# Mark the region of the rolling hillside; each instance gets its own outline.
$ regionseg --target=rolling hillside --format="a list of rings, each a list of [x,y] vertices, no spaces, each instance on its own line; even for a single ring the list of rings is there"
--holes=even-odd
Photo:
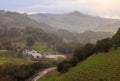
[[[120,20],[114,19],[107,19],[99,17],[87,15],[81,13],[77,11],[72,12],[63,14],[51,14],[45,13],[47,14],[41,13],[36,14],[28,15],[28,17],[38,22],[42,22],[47,24],[55,28],[60,29],[64,29],[74,32],[72,31],[77,32],[82,32],[90,30],[93,31],[98,31],[111,32],[115,32],[118,28],[120,25]]]
[[[27,27],[23,29],[14,27],[14,28],[9,29],[5,31],[3,32],[5,33],[1,33],[0,31],[0,42],[3,42],[3,40],[6,40],[5,37],[8,37],[6,38],[10,40],[11,40],[13,45],[15,45],[12,47],[18,46],[16,47],[21,47],[22,49],[24,48],[28,48],[27,41],[31,39],[33,41],[34,41],[32,46],[29,48],[35,49],[33,50],[44,51],[53,51],[53,49],[57,47],[54,46],[58,46],[56,45],[61,44],[63,43],[62,39],[54,34],[50,33],[38,28],[31,27]],[[3,31],[2,29],[1,31]]]
[[[88,58],[81,63],[79,63],[76,67],[72,68],[69,72],[66,73],[61,75],[56,72],[53,72],[52,74],[41,79],[38,81],[120,81],[120,62],[119,64],[120,60],[120,49],[119,49],[115,51],[113,51],[109,53],[103,54],[105,53],[97,54],[93,55]]]
[[[9,27],[7,28],[14,27],[24,28],[27,27],[35,27],[40,28],[46,30],[52,30],[53,32],[54,28],[51,28],[53,27],[46,25],[48,24],[42,23],[38,23],[35,21],[29,18],[24,14],[21,14],[16,12],[6,11],[2,11],[1,9],[0,14],[0,28],[3,27]]]
[[[76,42],[86,43],[90,42],[93,43],[97,41],[98,40],[110,37],[112,37],[114,33],[108,32],[100,32],[88,31],[82,32],[84,33],[71,32],[67,30],[61,29],[56,30],[58,31],[52,32],[54,33],[58,36],[64,39],[64,40]]]
[[[61,22],[56,20],[53,19],[55,18],[50,17],[47,21],[46,18],[43,16],[45,19],[41,18],[43,19],[39,18],[39,17],[40,16],[36,17],[40,19],[37,21],[39,21],[38,23],[35,19],[34,21],[34,18],[30,18],[32,17],[32,15],[28,17],[28,15],[26,14],[21,14],[17,12],[6,11],[2,11],[1,9],[0,14],[0,35],[2,35],[6,29],[8,29],[12,27],[12,28],[14,27],[21,28],[25,29],[23,28],[27,27],[31,28],[30,27],[43,29],[43,30],[48,32],[48,31],[64,39],[65,41],[69,42],[73,41],[71,42],[82,42],[80,43],[84,42],[82,43],[91,42],[95,42],[96,40],[108,37],[110,37],[114,34],[113,33],[105,32],[93,32],[85,31],[85,32],[78,34],[80,33],[75,32],[74,31],[73,28],[74,29],[79,31],[79,32],[83,29],[80,29],[83,27],[78,26],[80,27],[76,27],[79,25],[75,22],[69,22],[66,20],[65,20],[67,23],[68,24],[72,26],[72,29],[73,27],[72,31],[73,30],[71,33],[70,31],[66,29],[66,30],[61,28],[59,29],[55,29],[61,26],[63,24],[65,24],[65,22]],[[81,13],[76,12],[70,13],[69,14],[69,15],[71,14],[71,15],[78,16],[78,17],[82,15],[79,14]],[[68,17],[68,19],[72,17],[72,16],[68,16],[67,18],[64,17],[68,15],[68,14],[65,14],[65,16],[63,15],[60,16],[64,19],[64,18],[67,19]],[[56,24],[55,23],[58,24],[53,26],[55,27],[53,27],[47,22],[52,21],[53,23],[54,24]],[[89,28],[86,29],[89,30],[91,29],[88,25]],[[81,22],[81,20],[76,21],[79,22]],[[70,23],[74,23],[74,25],[71,25],[72,24]],[[60,23],[56,23],[56,22],[58,22]],[[69,26],[64,26],[67,27]],[[70,27],[68,28],[71,29]],[[44,23],[43,21],[44,19]],[[94,20],[93,22],[95,22]],[[91,28],[93,29],[95,28]],[[49,15],[48,16],[49,18]]]

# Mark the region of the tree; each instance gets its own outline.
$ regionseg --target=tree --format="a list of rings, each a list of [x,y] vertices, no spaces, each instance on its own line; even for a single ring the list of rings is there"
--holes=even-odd
[[[14,27],[10,29],[6,32],[6,35],[9,37],[16,37],[21,35],[21,29],[19,28]]]
[[[116,50],[119,46],[120,48],[120,27],[119,30],[117,32],[112,38],[113,45]]]
[[[4,49],[11,50],[13,48],[11,39],[7,37],[6,37],[2,39],[1,44],[1,48]]]
[[[104,39],[103,39],[99,41],[97,41],[96,46],[96,50],[97,54],[99,52],[108,52],[111,47],[112,49],[112,42],[110,38],[106,38]]]
[[[34,38],[32,37],[28,37],[26,40],[26,45],[29,47],[33,46],[35,42]]]
[[[57,68],[58,72],[63,73],[68,72],[71,67],[72,67],[70,63],[67,61],[62,61],[62,62],[58,64]]]
[[[69,60],[69,62],[72,66],[76,66],[79,61],[78,57],[73,57],[73,58]]]
[[[83,60],[94,53],[95,53],[95,45],[89,43],[85,45],[76,49],[74,55],[75,56],[79,58],[79,61],[82,61]]]

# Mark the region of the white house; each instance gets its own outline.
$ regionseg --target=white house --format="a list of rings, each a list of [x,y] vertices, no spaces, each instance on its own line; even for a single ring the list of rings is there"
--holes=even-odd
[[[39,53],[38,52],[34,50],[32,50],[28,52],[28,55],[35,54]]]
[[[30,50],[26,49],[23,51],[24,56],[25,55],[37,54],[38,52],[34,50]]]
[[[28,55],[33,59],[42,59],[43,57],[43,55],[38,53],[33,53],[35,54]]]
[[[26,49],[23,51],[23,54],[28,56],[33,59],[39,59],[43,58],[43,55],[41,54],[42,53],[34,50],[30,50]]]

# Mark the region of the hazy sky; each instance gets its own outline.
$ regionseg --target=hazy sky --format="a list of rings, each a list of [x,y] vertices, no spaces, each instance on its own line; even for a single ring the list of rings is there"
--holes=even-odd
[[[43,12],[48,13],[64,13],[73,11],[77,11],[75,10],[82,12],[80,13],[85,13],[87,14],[99,16],[103,17],[114,18],[120,18],[120,0],[1,0],[0,3],[0,10],[6,10],[13,11],[26,12],[31,13],[40,12],[45,13]]]

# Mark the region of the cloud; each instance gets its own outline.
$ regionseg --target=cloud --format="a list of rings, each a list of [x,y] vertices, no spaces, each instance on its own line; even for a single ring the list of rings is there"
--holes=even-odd
[[[79,7],[84,8],[85,8],[90,11],[90,14],[94,15],[98,15],[104,17],[112,17],[115,18],[113,17],[117,18],[115,17],[120,16],[120,14],[117,13],[120,13],[120,9],[119,11],[120,7],[120,0],[88,0],[90,1],[82,0],[77,0],[78,2],[78,4],[82,4],[83,5]]]
[[[2,1],[1,1],[0,5],[0,9],[11,10],[13,10],[23,12],[38,12],[55,13],[64,13],[72,11],[77,10],[83,13],[93,15],[105,17],[116,18],[120,18],[120,0],[13,0],[8,2],[8,0],[4,0]]]

